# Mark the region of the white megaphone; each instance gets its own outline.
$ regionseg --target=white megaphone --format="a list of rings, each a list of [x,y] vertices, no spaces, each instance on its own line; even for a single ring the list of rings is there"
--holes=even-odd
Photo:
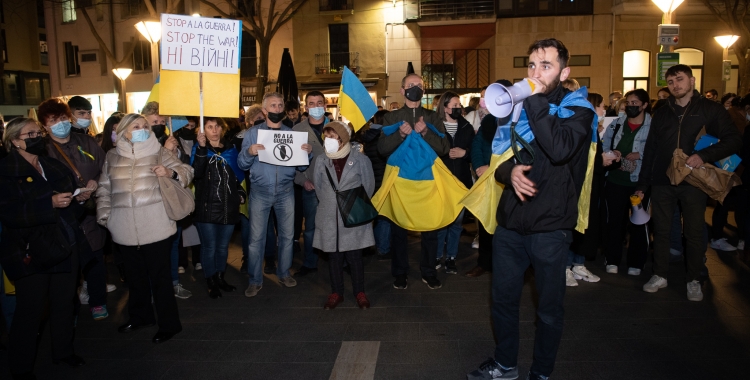
[[[630,220],[634,225],[642,225],[647,223],[650,219],[650,215],[643,207],[640,197],[636,195],[631,195],[630,198],[632,209]]]
[[[512,86],[508,87],[498,83],[493,83],[486,89],[485,96],[485,103],[487,108],[491,114],[498,118],[503,118],[510,115],[515,105],[519,104],[533,93],[534,85],[527,78],[516,83]]]

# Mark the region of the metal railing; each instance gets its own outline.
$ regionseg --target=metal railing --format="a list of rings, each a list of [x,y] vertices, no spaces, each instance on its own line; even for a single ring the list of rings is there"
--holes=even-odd
[[[422,75],[425,81],[425,92],[430,93],[436,93],[450,89],[460,91],[474,91],[478,92],[480,88],[491,83],[490,76],[490,49],[473,49],[471,50],[423,50],[421,55],[422,67]]]
[[[315,62],[316,74],[340,74],[342,71],[344,66],[346,66],[357,75],[359,72],[359,52],[343,52],[341,53],[325,53],[315,54]]]
[[[319,0],[319,11],[334,11],[353,10],[354,8],[353,0]]]
[[[439,0],[424,0],[419,2],[419,14],[420,18],[431,17],[466,17],[495,16],[495,0],[469,0],[465,1]]]

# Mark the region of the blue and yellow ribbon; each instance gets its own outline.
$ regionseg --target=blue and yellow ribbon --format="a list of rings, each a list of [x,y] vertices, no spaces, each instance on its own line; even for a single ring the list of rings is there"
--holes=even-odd
[[[93,161],[95,161],[95,157],[91,154],[82,149],[82,147],[81,146],[77,146],[77,150],[83,155],[89,158]]]

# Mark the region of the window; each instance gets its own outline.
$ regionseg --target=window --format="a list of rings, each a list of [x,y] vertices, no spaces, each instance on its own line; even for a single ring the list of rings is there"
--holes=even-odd
[[[85,62],[83,63],[90,62],[96,62],[97,60],[97,53],[93,52],[89,52],[85,53],[81,53],[81,62]]]
[[[21,100],[18,82],[18,74],[13,72],[6,71],[2,77],[2,104],[8,105],[17,104],[21,104]]]
[[[695,90],[702,93],[702,74],[704,62],[704,53],[700,50],[692,48],[682,48],[674,50],[675,53],[679,53],[679,63],[687,65],[692,69],[693,75],[695,78]]]
[[[7,49],[7,44],[6,33],[4,29],[0,31],[0,38],[2,38],[1,44],[2,52],[2,58],[5,63],[9,63]]]
[[[639,88],[648,91],[649,87],[650,65],[650,52],[643,50],[630,50],[623,53],[623,85],[622,92],[624,93]]]
[[[121,19],[126,19],[131,17],[135,17],[149,13],[145,5],[144,0],[121,0],[122,7],[121,10]],[[152,0],[152,5],[154,1]]]
[[[516,68],[527,68],[528,66],[529,58],[527,57],[514,57],[513,60],[513,67]]]
[[[497,11],[498,17],[544,16],[565,15],[588,15],[593,14],[593,0],[498,0],[497,5]]]
[[[589,55],[571,55],[569,60],[568,62],[568,66],[590,66],[591,62],[591,56]]]
[[[578,82],[581,87],[585,87],[584,86],[590,89],[590,77],[580,77],[576,78],[573,78]]]
[[[44,4],[44,0],[37,0],[36,2],[37,24],[38,28],[45,28]]]
[[[39,34],[40,59],[40,63],[45,66],[49,65],[48,60],[48,48],[47,43],[46,34]]]
[[[353,0],[319,0],[319,11],[332,11],[349,10],[353,9]]]
[[[78,57],[78,46],[72,45],[72,42],[64,42],[65,59],[66,67],[66,76],[76,76],[80,75],[80,69]]]
[[[151,46],[149,42],[145,41],[138,40],[136,42],[136,46],[133,53],[133,69],[135,72],[146,71],[150,71],[152,67],[151,56]]]
[[[329,24],[329,41],[330,63],[330,68],[339,70],[343,68],[343,66],[350,66],[349,57],[349,33],[348,24]]]
[[[71,23],[76,21],[76,17],[75,0],[62,0],[62,17],[63,23]]]
[[[257,76],[257,54],[256,41],[248,32],[244,31],[242,33],[241,60],[240,72],[242,78],[249,78]]]
[[[421,55],[421,72],[425,82],[425,94],[438,94],[448,89],[452,89],[460,94],[480,92],[480,88],[492,82],[490,78],[490,55],[489,49],[474,49],[470,50],[422,50]]]

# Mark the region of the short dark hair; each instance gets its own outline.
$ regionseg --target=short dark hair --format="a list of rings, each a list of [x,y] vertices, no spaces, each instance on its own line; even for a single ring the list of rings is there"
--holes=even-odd
[[[300,105],[298,101],[294,100],[289,100],[285,102],[285,112],[288,112],[294,110],[298,110],[300,109]]]
[[[41,125],[46,125],[48,118],[56,118],[64,115],[71,119],[72,115],[71,111],[68,105],[59,98],[50,98],[41,103],[38,107],[37,114],[37,119],[43,124]]]
[[[706,91],[706,93],[711,93],[715,99],[716,98],[718,97],[718,93],[717,90],[713,89],[709,89],[711,90]]]
[[[601,94],[593,92],[589,92],[591,93],[588,93],[587,100],[595,107],[596,107],[600,106],[603,102],[603,97]]]
[[[382,125],[384,121],[383,119],[384,115],[388,113],[390,111],[384,110],[380,110],[376,112],[373,117],[372,120],[373,123]]]
[[[325,97],[323,93],[319,91],[309,91],[305,96],[305,103],[307,103],[308,98],[314,96],[319,96],[324,98],[325,100]]]
[[[662,91],[668,93],[670,96],[671,94],[671,92],[668,87],[664,87],[660,88],[657,92],[657,94]]]
[[[87,99],[80,96],[72,96],[68,101],[68,107],[72,110],[84,110],[88,111],[92,110],[92,105]]]
[[[558,55],[557,60],[560,65],[561,70],[566,67],[570,56],[568,49],[565,46],[560,40],[553,38],[544,39],[538,40],[531,44],[528,49],[527,54],[529,55],[536,51],[541,50],[552,47],[556,48]]]
[[[643,103],[647,104],[647,106],[644,111],[644,112],[649,113],[651,112],[651,106],[650,97],[648,93],[648,92],[643,89],[637,89],[629,91],[623,96],[623,99],[628,99],[626,98],[632,95],[635,96]]]
[[[678,75],[680,73],[684,73],[689,77],[693,77],[692,70],[689,66],[683,64],[680,64],[672,66],[666,71],[665,76],[665,78],[673,77]]]
[[[724,103],[731,98],[733,98],[737,97],[737,94],[733,93],[728,93],[723,95],[720,101],[720,103]]]

